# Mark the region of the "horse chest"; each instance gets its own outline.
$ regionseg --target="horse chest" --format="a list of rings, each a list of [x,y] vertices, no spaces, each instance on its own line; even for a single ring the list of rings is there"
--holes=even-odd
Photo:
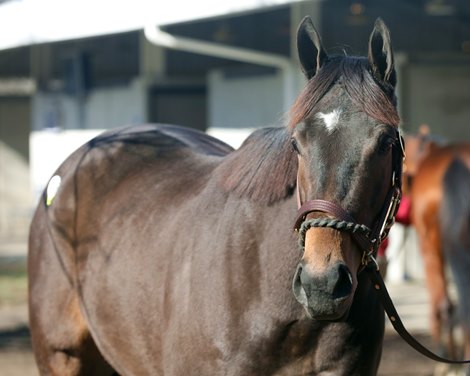
[[[249,375],[365,375],[374,373],[363,369],[359,372],[361,358],[365,355],[359,351],[351,351],[352,343],[355,334],[347,324],[313,324],[307,320],[301,320],[289,325],[276,327],[272,326],[270,330],[264,331],[249,335],[243,328],[238,328],[240,334],[237,338],[233,336],[229,339],[220,332],[208,337],[179,338],[177,342],[167,346],[180,351],[167,353],[168,358],[162,362],[171,366],[164,374],[181,374],[189,372],[200,374]]]

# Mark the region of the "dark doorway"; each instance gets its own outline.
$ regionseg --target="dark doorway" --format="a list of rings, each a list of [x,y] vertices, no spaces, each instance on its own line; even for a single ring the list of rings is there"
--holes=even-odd
[[[31,102],[29,97],[0,97],[0,141],[2,142],[13,151],[22,157],[27,164],[29,161],[29,136],[31,128]]]
[[[149,94],[149,104],[148,109],[150,122],[173,124],[185,126],[198,129],[204,131],[207,129],[207,90],[205,86],[182,86],[160,87],[161,86],[150,89]]]

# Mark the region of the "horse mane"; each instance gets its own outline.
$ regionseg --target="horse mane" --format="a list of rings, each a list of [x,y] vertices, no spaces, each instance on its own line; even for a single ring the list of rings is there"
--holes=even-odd
[[[316,111],[316,106],[329,90],[336,84],[342,85],[345,90],[353,101],[362,108],[365,113],[371,117],[383,123],[398,126],[400,121],[396,106],[396,101],[393,86],[384,82],[378,82],[374,77],[368,61],[366,57],[340,56],[335,56],[330,58],[319,70],[315,76],[310,80],[293,105],[291,109],[289,125],[291,129],[301,122],[305,120],[308,116]]]
[[[239,197],[245,197],[271,204],[292,195],[296,184],[297,168],[297,157],[291,145],[289,132],[285,127],[263,128],[255,131],[247,138],[239,149],[228,155],[218,168],[216,172],[219,184],[228,192],[233,192]]]

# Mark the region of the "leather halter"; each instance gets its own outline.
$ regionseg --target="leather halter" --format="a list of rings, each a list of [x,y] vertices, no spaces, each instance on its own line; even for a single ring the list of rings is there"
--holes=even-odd
[[[392,147],[392,181],[384,205],[376,223],[372,229],[362,224],[358,224],[348,212],[333,202],[318,199],[310,200],[302,204],[301,200],[298,181],[297,182],[297,193],[298,211],[294,229],[299,235],[301,248],[305,247],[305,232],[312,227],[330,227],[340,231],[347,231],[351,233],[352,237],[363,251],[362,262],[362,270],[367,271],[370,279],[389,318],[392,325],[396,331],[410,346],[423,355],[435,361],[452,364],[461,364],[470,363],[470,360],[452,360],[438,356],[422,345],[407,331],[402,322],[387,290],[375,258],[379,245],[387,236],[395,220],[401,197],[401,187],[402,167],[405,156],[404,141],[397,128],[397,137]],[[328,214],[334,218],[323,218],[308,220],[307,215],[313,212],[320,212]]]
[[[401,181],[403,160],[405,156],[403,140],[397,128],[397,136],[392,148],[392,176],[391,185],[388,192],[381,212],[375,224],[371,230],[366,225],[357,223],[351,214],[333,202],[317,199],[307,201],[302,204],[298,181],[297,184],[297,194],[298,210],[296,220],[294,226],[294,230],[299,233],[301,245],[304,243],[306,228],[315,227],[331,227],[341,231],[346,231],[351,232],[352,237],[360,247],[363,252],[363,265],[365,266],[375,255],[381,242],[386,238],[391,227],[394,223],[401,197]],[[334,218],[330,224],[326,221],[318,220],[307,220],[307,215],[313,212],[320,212],[328,214]]]

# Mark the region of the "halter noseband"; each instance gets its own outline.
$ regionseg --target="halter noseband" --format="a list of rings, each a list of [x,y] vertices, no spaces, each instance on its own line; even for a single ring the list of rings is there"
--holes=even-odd
[[[397,128],[397,136],[392,148],[392,181],[383,208],[377,221],[372,229],[363,224],[358,224],[349,213],[333,202],[317,199],[312,200],[302,203],[300,196],[299,185],[297,181],[297,189],[298,211],[294,229],[299,235],[299,244],[302,250],[305,246],[305,238],[307,230],[313,227],[327,227],[342,231],[350,232],[353,238],[358,244],[363,251],[362,262],[363,267],[371,261],[375,261],[374,257],[380,244],[387,236],[391,227],[394,223],[401,197],[401,186],[402,166],[405,155],[404,146],[402,137]],[[312,219],[307,219],[307,215],[313,212],[321,212],[332,215],[334,218],[324,217]]]

